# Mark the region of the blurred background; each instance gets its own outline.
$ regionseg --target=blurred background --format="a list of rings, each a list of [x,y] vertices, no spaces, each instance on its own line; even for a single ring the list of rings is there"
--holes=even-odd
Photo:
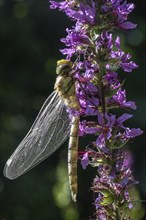
[[[76,204],[71,201],[68,183],[67,168],[67,142],[56,152],[52,156],[24,175],[15,180],[11,181],[7,179],[3,176],[3,170],[4,164],[25,135],[29,129],[43,103],[47,97],[53,90],[56,74],[55,76],[56,61],[63,58],[59,50],[65,46],[60,42],[60,38],[66,36],[65,28],[70,27],[72,24],[63,13],[56,10],[50,10],[48,0],[0,0],[0,20],[1,24],[0,35],[1,49],[0,70],[1,78],[0,83],[1,105],[0,160],[0,220],[86,220],[94,213],[93,198],[92,192],[88,189],[96,173],[96,169],[92,169],[82,170],[80,163],[78,165],[79,186],[78,199]],[[125,87],[127,90],[127,99],[135,101],[138,107],[136,111],[131,112],[134,116],[129,122],[129,127],[139,127],[146,131],[146,50],[146,40],[145,1],[141,1],[135,0],[136,8],[130,17],[130,20],[138,24],[138,28],[132,31],[119,33],[122,39],[122,49],[131,53],[134,61],[140,66],[131,73],[122,73],[124,80],[126,77]],[[134,140],[129,144],[128,148],[131,152],[133,157],[133,172],[135,179],[139,181],[136,190],[138,200],[146,200],[146,135],[144,134]],[[142,202],[142,207],[138,201],[135,205],[140,206],[138,216],[131,219],[134,220],[145,219],[144,212],[146,203]],[[80,146],[85,147],[88,143],[88,139],[80,140]]]

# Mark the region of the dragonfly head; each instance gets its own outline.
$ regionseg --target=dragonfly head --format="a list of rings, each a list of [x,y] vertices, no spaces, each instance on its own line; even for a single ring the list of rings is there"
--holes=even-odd
[[[57,66],[56,71],[57,75],[68,75],[68,74],[70,71],[73,65],[73,63],[69,60],[62,59],[62,60],[57,61]]]

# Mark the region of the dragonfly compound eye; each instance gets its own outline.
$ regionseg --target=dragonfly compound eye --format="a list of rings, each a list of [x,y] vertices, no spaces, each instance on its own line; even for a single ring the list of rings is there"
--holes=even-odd
[[[57,66],[56,71],[57,75],[64,75],[65,73],[65,75],[70,72],[71,69],[73,64],[72,63],[70,60],[63,60],[65,59],[57,61]]]

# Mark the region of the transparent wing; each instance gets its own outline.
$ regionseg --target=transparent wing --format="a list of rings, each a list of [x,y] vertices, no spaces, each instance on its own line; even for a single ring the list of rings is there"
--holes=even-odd
[[[23,174],[35,166],[50,155],[61,146],[64,141],[65,141],[69,134],[70,128],[70,121],[63,102],[59,97],[57,93],[53,92],[47,99],[41,109],[39,113],[30,130],[11,156],[8,160],[4,168],[4,175],[10,179],[14,179]]]

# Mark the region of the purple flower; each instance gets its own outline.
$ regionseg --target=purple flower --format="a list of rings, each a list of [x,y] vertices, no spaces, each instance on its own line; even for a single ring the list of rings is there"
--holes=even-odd
[[[81,23],[84,24],[94,24],[95,22],[96,10],[95,5],[93,0],[92,3],[92,7],[91,7],[88,5],[86,5],[82,3],[79,6],[78,12],[77,10],[72,10],[74,9],[69,8],[66,10],[65,11],[68,16],[69,17],[76,20]]]
[[[75,73],[75,78],[79,80],[82,84],[83,83],[87,82],[90,87],[93,87],[90,89],[94,90],[95,93],[97,91],[97,87],[96,87],[90,82],[93,78],[95,74],[95,73],[98,69],[98,65],[93,63],[93,65],[91,62],[87,61],[82,61],[84,62],[79,61],[76,66],[75,69],[76,75]]]
[[[71,6],[70,2],[71,3],[74,1],[64,1],[58,2],[54,1],[50,1],[51,5],[50,8],[53,9],[59,8],[60,10],[64,10]]]
[[[122,90],[121,87],[113,97],[112,105],[114,100],[114,103],[118,105],[118,106],[134,109],[135,111],[136,107],[135,102],[131,101],[128,101],[127,103],[126,98],[126,90]]]
[[[81,164],[83,168],[83,169],[87,169],[86,168],[89,162],[88,153],[87,151],[83,156],[81,160]]]
[[[66,58],[69,59],[74,55],[75,51],[75,49],[67,48],[66,49],[62,49],[60,50],[64,56],[65,54],[66,56]]]
[[[120,127],[125,128],[125,125],[124,127],[122,123],[131,118],[132,117],[134,116],[126,113],[124,114],[117,119],[116,121],[116,125]]]
[[[128,139],[135,138],[135,137],[140,135],[144,133],[143,132],[140,128],[135,128],[129,129],[128,127],[125,131],[124,135],[126,139],[127,138]]]
[[[115,166],[116,172],[119,172],[127,170],[132,164],[133,163],[133,159],[131,153],[128,151],[119,151],[117,155],[117,161]]]
[[[79,130],[80,133],[78,134],[81,136],[83,136],[87,134],[94,134],[99,131],[98,125],[97,127],[96,124],[92,122],[88,122],[85,120],[81,122],[80,121]]]
[[[66,30],[68,34],[66,38],[62,38],[61,40],[64,44],[65,43],[66,46],[71,47],[69,46],[76,48],[77,51],[79,49],[75,47],[79,47],[81,44],[81,46],[85,44],[86,46],[86,44],[88,45],[90,41],[89,41],[88,37],[81,32],[77,32],[76,30],[72,29],[73,30],[66,29]]]
[[[125,54],[120,48],[120,40],[118,45],[116,40],[115,42],[115,46],[117,46],[117,51],[114,51],[112,50],[110,55],[111,59],[117,60],[118,61],[113,63],[115,64],[113,66],[121,67],[125,72],[132,72],[132,70],[138,67],[133,61],[128,62],[130,61],[128,60],[132,57],[131,56],[130,54]],[[109,69],[112,68],[112,64],[111,66],[109,65],[107,65],[108,70]]]
[[[136,27],[137,25],[131,22],[127,22],[129,21],[121,23],[120,22],[119,27],[126,30],[131,29],[137,28]]]
[[[105,0],[103,5],[102,6],[102,10],[104,14],[108,14],[109,13],[114,16],[113,17],[110,22],[108,19],[108,22],[114,26],[121,27],[119,28],[126,29],[132,29],[136,27],[136,25],[131,22],[126,21],[128,18],[129,13],[131,13],[135,6],[131,3],[127,4],[127,1],[119,0]]]
[[[104,77],[104,79],[108,85],[109,84],[112,88],[115,88],[116,85],[118,88],[120,84],[118,78],[118,74],[115,72],[108,71]]]
[[[66,30],[68,34],[66,38],[62,38],[61,40],[67,47],[67,48],[60,50],[64,55],[67,55],[67,59],[70,59],[74,54],[78,52],[80,54],[82,54],[82,50],[83,44],[86,48],[90,42],[89,38],[85,35],[84,31],[78,30],[77,29],[77,28],[73,29],[66,29]]]

